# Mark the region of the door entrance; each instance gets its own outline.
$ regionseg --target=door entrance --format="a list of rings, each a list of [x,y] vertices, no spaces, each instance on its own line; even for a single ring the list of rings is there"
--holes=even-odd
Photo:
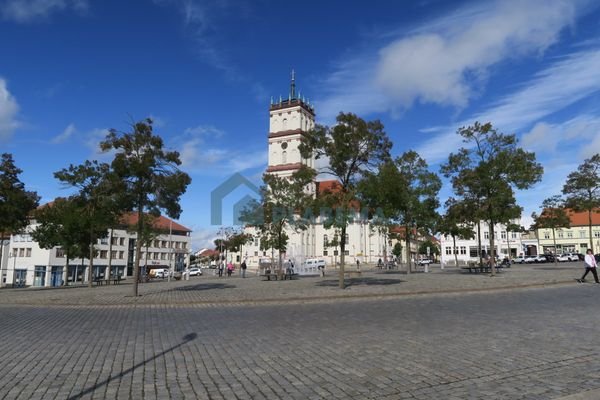
[[[14,278],[13,287],[25,287],[26,283],[26,273],[27,271],[23,269],[18,269],[14,271]]]
[[[45,286],[46,272],[46,267],[44,266],[37,266],[35,267],[34,278],[34,286],[38,287],[42,287]]]
[[[62,286],[63,282],[62,276],[63,274],[63,267],[52,266],[51,277],[51,286],[54,287]]]

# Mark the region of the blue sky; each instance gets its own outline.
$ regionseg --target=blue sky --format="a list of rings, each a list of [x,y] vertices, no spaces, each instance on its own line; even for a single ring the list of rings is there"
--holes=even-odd
[[[315,105],[318,123],[331,124],[339,111],[353,112],[366,119],[381,119],[394,143],[394,155],[414,148],[436,169],[461,144],[455,130],[474,121],[491,121],[501,132],[517,134],[524,148],[534,151],[546,169],[543,181],[532,190],[517,194],[526,216],[537,210],[543,199],[560,192],[565,178],[585,158],[600,151],[600,10],[594,1],[516,1],[480,2],[420,1],[411,2],[385,1],[365,3],[341,1],[286,3],[273,1],[115,0],[0,0],[0,151],[13,153],[18,166],[24,170],[23,181],[46,201],[68,193],[53,177],[53,171],[94,158],[109,161],[96,147],[109,127],[125,131],[131,121],[151,116],[168,147],[182,152],[183,168],[194,180],[183,200],[182,223],[193,229],[195,249],[211,242],[218,227],[210,226],[210,192],[236,171],[258,183],[267,163],[268,106],[271,96],[287,95],[291,68],[296,69],[298,89]],[[241,188],[226,199],[225,210],[247,193]],[[447,185],[442,192],[442,201],[451,193]]]

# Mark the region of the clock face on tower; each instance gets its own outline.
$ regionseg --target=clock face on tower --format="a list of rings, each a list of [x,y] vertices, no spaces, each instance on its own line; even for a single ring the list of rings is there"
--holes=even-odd
[[[287,142],[283,142],[281,145],[281,148],[285,150],[288,146]]]

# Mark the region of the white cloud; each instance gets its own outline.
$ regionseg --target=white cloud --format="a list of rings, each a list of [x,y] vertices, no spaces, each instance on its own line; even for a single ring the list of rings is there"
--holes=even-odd
[[[0,77],[0,142],[8,140],[12,135],[13,131],[19,126],[19,124],[16,118],[19,110],[19,105],[15,99],[8,90],[6,81]]]
[[[467,105],[482,87],[489,73],[490,67],[502,61],[520,56],[540,54],[558,40],[561,30],[573,23],[577,12],[576,7],[578,3],[567,1],[545,2],[537,0],[519,2],[499,1],[460,10],[456,13],[415,30],[379,49],[378,55],[369,53],[353,57],[354,61],[344,63],[324,83],[326,98],[318,104],[324,119],[330,119],[341,109],[362,113],[389,111],[397,112],[410,107],[415,102],[430,103],[461,108]]]
[[[214,227],[208,228],[192,224],[193,225],[185,225],[192,229],[191,238],[193,251],[197,251],[206,248],[210,249],[214,249],[214,241],[218,236],[218,229]]]
[[[182,164],[181,168],[193,173],[207,173],[213,175],[222,175],[241,171],[266,165],[267,161],[267,155],[264,149],[254,152],[250,152],[244,148],[236,149],[227,148],[224,140],[215,140],[221,139],[225,136],[225,132],[213,126],[207,125],[201,125],[194,127],[185,129],[183,134],[173,139],[174,144],[173,147],[179,151]],[[215,147],[214,143],[223,143],[222,147]]]
[[[522,136],[521,142],[524,148],[531,151],[535,151],[544,155],[552,155],[556,152],[562,153],[566,151],[572,157],[580,154],[589,155],[600,152],[600,118],[592,115],[580,115],[574,118],[559,124],[551,124],[544,122],[537,122],[530,132],[526,133]],[[580,147],[583,151],[579,151]]]
[[[53,138],[51,141],[53,144],[57,144],[65,142],[68,139],[76,132],[76,128],[74,124],[72,123],[67,126],[63,132]]]
[[[100,144],[106,137],[110,130],[106,128],[98,128],[90,131],[85,134],[85,144],[91,151],[89,158],[93,160],[106,160],[110,159],[113,154],[114,156],[114,151],[110,152],[103,152],[100,148]]]
[[[506,133],[522,130],[548,116],[600,91],[600,49],[590,49],[568,55],[539,73],[519,90],[505,96],[489,109],[444,129],[438,129],[441,133],[433,136],[416,149],[429,163],[436,163],[444,160],[450,152],[459,148],[462,144],[461,139],[455,132],[458,127],[470,125],[475,121],[486,122],[490,121],[497,128]],[[584,125],[586,131],[589,124],[596,125],[595,118],[582,116],[565,125],[564,136],[574,138]],[[531,138],[525,135],[525,140],[532,144]],[[556,142],[554,135],[550,140]],[[537,136],[541,134],[538,128]]]
[[[87,12],[89,8],[89,0],[6,0],[0,3],[0,11],[4,19],[12,20],[16,22],[23,23],[30,22],[36,20],[48,18],[52,13],[71,9],[81,13]]]

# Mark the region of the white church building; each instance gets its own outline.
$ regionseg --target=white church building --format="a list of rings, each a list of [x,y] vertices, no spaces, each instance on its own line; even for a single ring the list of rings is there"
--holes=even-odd
[[[299,149],[302,136],[315,127],[315,110],[308,100],[296,94],[294,72],[292,78],[288,97],[277,102],[271,101],[269,111],[268,158],[266,173],[288,178],[304,165],[315,169],[315,157],[302,158]],[[309,226],[307,230],[299,232],[290,229],[286,232],[289,237],[285,258],[293,261],[295,265],[301,265],[306,259],[313,258],[324,259],[327,266],[334,266],[340,262],[340,249],[327,246],[335,240],[336,233],[334,229],[326,229],[318,219],[316,223]],[[357,213],[357,222],[347,226],[345,257],[347,265],[356,264],[357,259],[360,263],[375,263],[380,259],[388,259],[391,250],[387,236],[378,232],[366,221],[361,221]],[[242,254],[236,254],[232,261],[238,262],[244,258],[250,269],[258,268],[260,261],[272,258],[277,261],[278,253],[260,250],[260,240],[253,228],[246,228],[246,232],[252,234],[255,238],[253,242],[243,247]],[[307,189],[310,194],[317,196],[335,188],[337,181],[333,180],[314,181]]]

